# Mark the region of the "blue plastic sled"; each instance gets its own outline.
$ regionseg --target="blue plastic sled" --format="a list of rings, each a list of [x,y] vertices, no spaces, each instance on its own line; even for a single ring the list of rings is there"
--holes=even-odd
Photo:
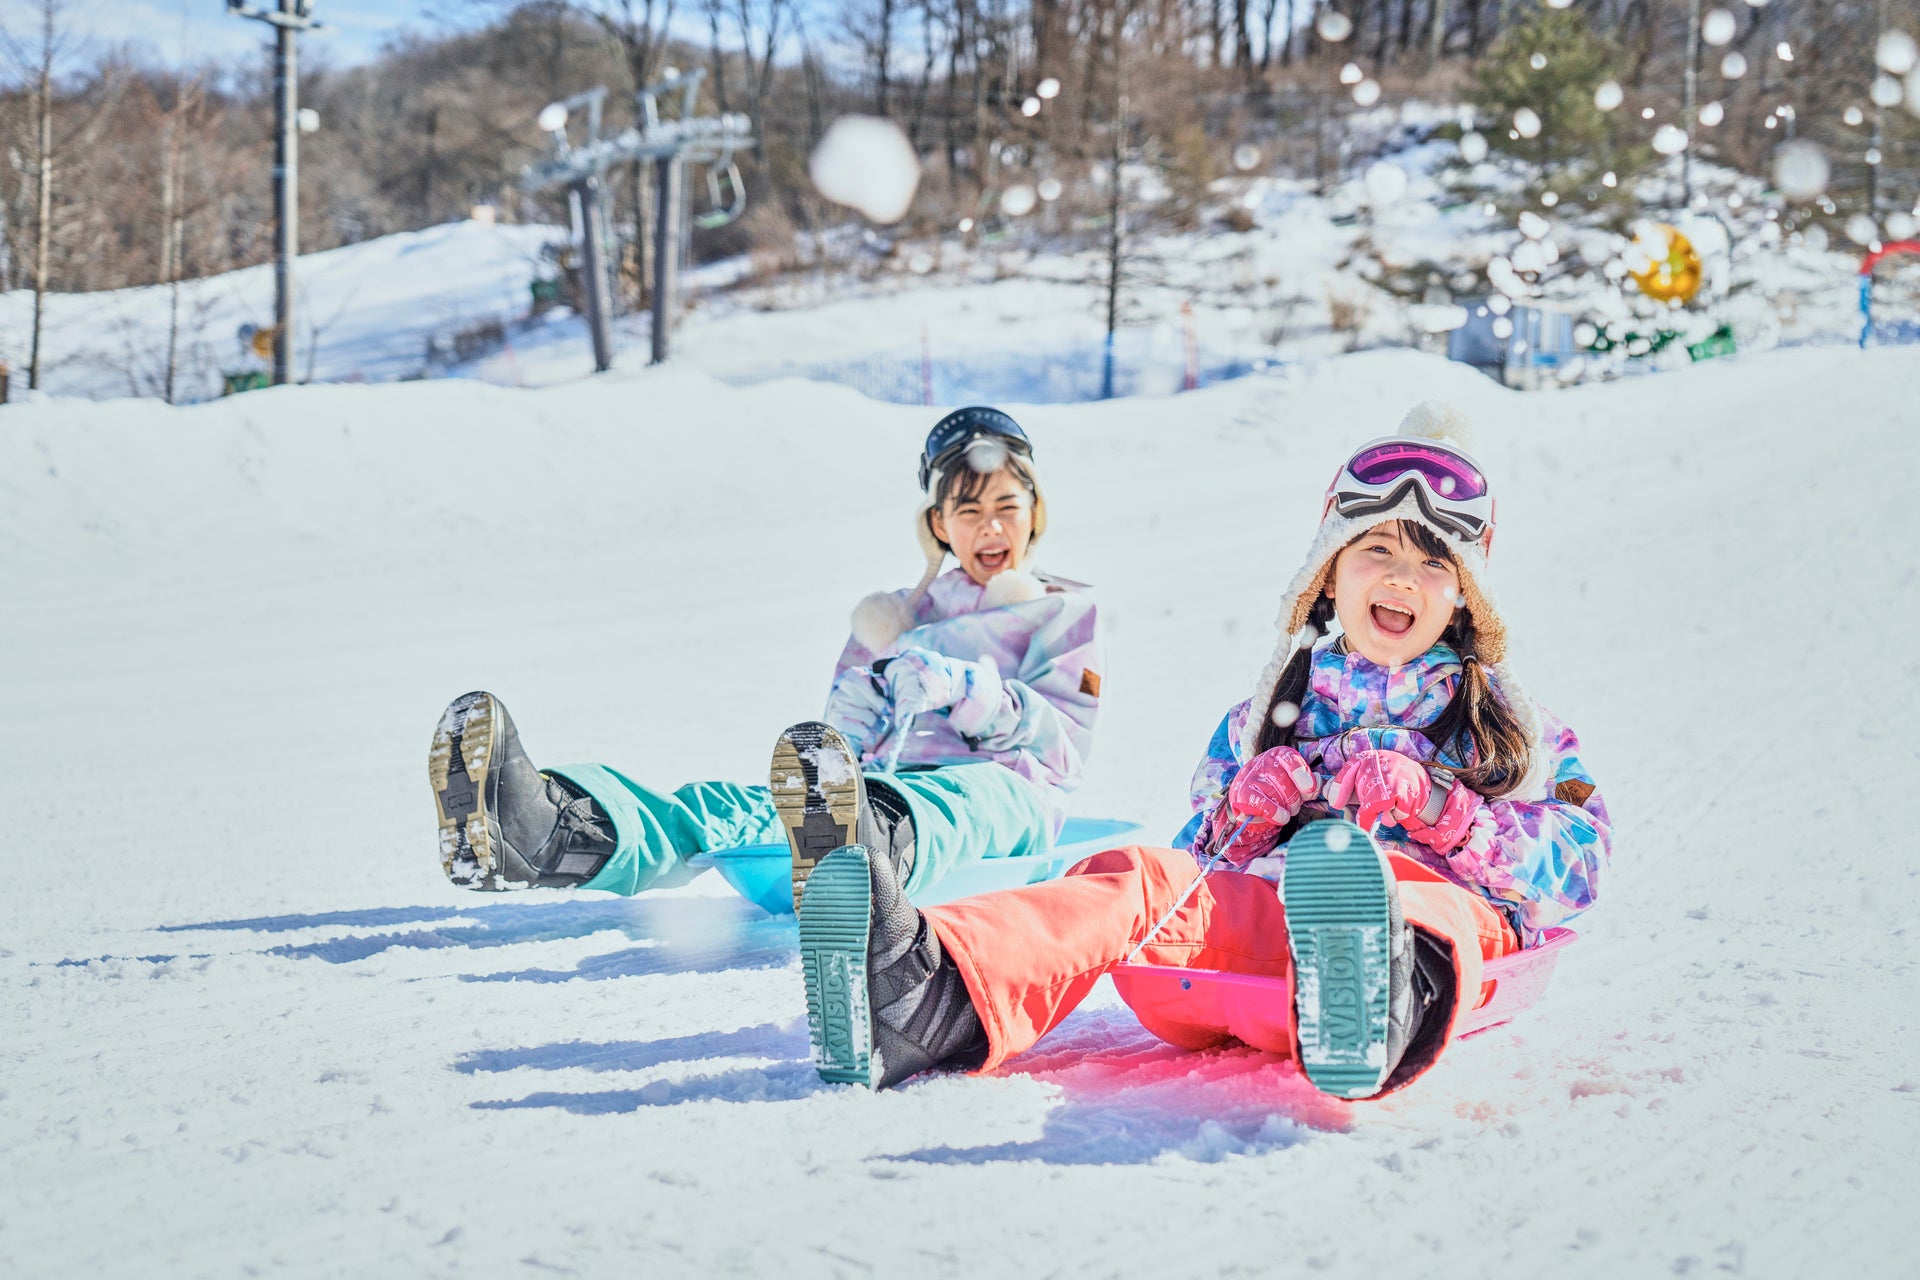
[[[917,905],[932,905],[991,891],[1037,883],[1057,877],[1075,863],[1098,852],[1123,845],[1143,826],[1125,820],[1068,818],[1055,846],[1045,854],[1006,858],[990,858],[956,869],[915,899]],[[738,892],[771,914],[793,914],[791,856],[787,844],[778,843],[711,851],[688,859],[694,869],[714,868]]]

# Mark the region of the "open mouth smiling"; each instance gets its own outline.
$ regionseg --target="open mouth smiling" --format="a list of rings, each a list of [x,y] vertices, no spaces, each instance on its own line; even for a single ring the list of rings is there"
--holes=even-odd
[[[1415,625],[1416,615],[1412,608],[1396,603],[1379,602],[1369,606],[1369,613],[1374,626],[1383,633],[1393,636],[1405,635]]]

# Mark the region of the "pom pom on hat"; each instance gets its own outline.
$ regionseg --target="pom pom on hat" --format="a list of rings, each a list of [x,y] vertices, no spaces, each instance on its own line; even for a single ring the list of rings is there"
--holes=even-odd
[[[1457,408],[1439,401],[1425,401],[1411,409],[1398,427],[1396,435],[1448,441],[1464,449],[1471,449],[1472,422]]]

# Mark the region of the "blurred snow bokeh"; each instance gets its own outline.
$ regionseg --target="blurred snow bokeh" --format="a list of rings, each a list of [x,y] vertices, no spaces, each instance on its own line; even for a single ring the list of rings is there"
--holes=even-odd
[[[891,120],[861,115],[845,115],[830,124],[809,159],[809,174],[821,196],[854,209],[871,221],[882,224],[896,223],[907,214],[918,186],[922,168],[903,130]]]

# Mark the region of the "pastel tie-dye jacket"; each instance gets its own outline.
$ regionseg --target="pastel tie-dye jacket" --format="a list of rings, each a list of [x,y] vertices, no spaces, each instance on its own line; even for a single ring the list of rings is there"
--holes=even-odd
[[[1488,801],[1461,847],[1446,856],[1408,839],[1402,827],[1383,825],[1375,831],[1383,846],[1413,858],[1494,902],[1514,924],[1524,945],[1534,945],[1546,929],[1566,922],[1593,904],[1611,850],[1610,820],[1600,795],[1579,759],[1575,733],[1541,708],[1540,717],[1552,768],[1545,794],[1525,799],[1505,797]],[[1309,685],[1296,726],[1295,745],[1311,766],[1323,791],[1351,754],[1370,749],[1395,750],[1419,760],[1457,766],[1468,763],[1436,748],[1419,730],[1435,721],[1450,701],[1462,668],[1455,652],[1441,644],[1399,669],[1383,668],[1328,638],[1314,649]],[[1195,773],[1191,793],[1194,815],[1174,843],[1210,858],[1239,826],[1223,800],[1230,782],[1253,752],[1258,726],[1249,726],[1250,703],[1242,702],[1224,717]],[[1271,849],[1229,847],[1227,859],[1238,866]],[[1307,817],[1326,816],[1326,805],[1310,803]]]
[[[984,609],[984,589],[959,568],[938,576],[917,608],[914,625],[882,653],[871,652],[850,638],[835,668],[835,676],[910,648],[921,648],[979,664],[968,694],[954,708],[921,713],[910,720],[902,741],[899,724],[889,724],[884,736],[870,746],[863,762],[885,766],[898,747],[898,767],[992,762],[1013,770],[1038,788],[1057,835],[1066,815],[1066,794],[1079,785],[1090,749],[1104,663],[1093,597],[1083,586],[1045,579],[1047,593],[1036,600]],[[904,602],[910,592],[894,593]]]

